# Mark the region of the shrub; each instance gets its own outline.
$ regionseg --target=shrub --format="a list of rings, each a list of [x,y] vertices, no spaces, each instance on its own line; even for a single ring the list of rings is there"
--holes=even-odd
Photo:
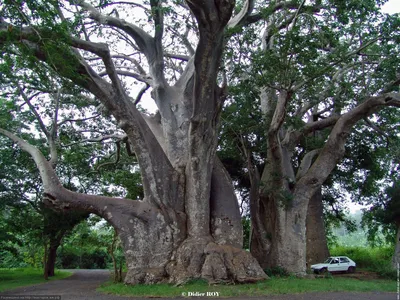
[[[393,279],[397,279],[397,271],[392,268],[391,264],[392,256],[394,251],[393,247],[388,246],[384,247],[377,248],[367,247],[353,247],[337,246],[329,250],[332,256],[344,255],[349,257],[356,262],[358,268],[363,268],[375,272],[380,276],[386,278]]]
[[[287,270],[283,268],[278,266],[279,267],[275,267],[269,268],[264,269],[264,272],[270,277],[289,277],[290,275],[290,274]]]
[[[64,251],[59,251],[57,257],[57,265],[61,265],[65,269],[74,269],[78,268],[87,269],[103,269],[107,268],[107,265],[110,261],[108,254],[101,250],[95,250],[89,253],[83,253],[79,255],[68,249],[64,249]]]

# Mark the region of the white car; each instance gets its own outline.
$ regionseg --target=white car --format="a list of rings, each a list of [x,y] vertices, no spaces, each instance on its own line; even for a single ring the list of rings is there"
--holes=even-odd
[[[354,273],[356,269],[356,264],[354,261],[349,258],[345,256],[332,256],[327,259],[324,263],[315,264],[311,266],[312,271],[315,273],[332,272],[341,272],[345,271],[349,273]]]

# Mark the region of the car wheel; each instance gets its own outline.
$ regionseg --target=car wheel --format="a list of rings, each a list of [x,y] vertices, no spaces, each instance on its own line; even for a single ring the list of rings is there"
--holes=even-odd
[[[328,272],[327,268],[323,268],[319,270],[319,273],[322,274],[327,274]]]
[[[354,268],[356,267],[350,266],[347,271],[349,273],[354,273],[356,269]]]

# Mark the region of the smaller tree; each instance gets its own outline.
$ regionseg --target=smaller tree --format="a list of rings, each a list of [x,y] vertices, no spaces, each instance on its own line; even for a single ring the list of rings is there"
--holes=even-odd
[[[392,262],[393,268],[397,268],[400,262],[400,181],[395,181],[392,186],[388,187],[385,191],[385,194],[364,214],[363,221],[364,225],[368,225],[368,230],[369,240],[375,241],[375,236],[380,228],[388,239],[393,239],[394,235],[393,233],[396,232],[396,237],[394,242],[395,246]]]

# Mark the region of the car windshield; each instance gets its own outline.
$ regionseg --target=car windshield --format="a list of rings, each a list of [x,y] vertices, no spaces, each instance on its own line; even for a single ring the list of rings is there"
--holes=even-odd
[[[329,264],[331,262],[332,258],[330,257],[323,263],[325,263]]]

